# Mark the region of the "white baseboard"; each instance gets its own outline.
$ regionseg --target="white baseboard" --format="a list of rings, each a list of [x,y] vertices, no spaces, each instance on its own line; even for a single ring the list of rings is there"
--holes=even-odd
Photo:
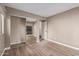
[[[2,57],[5,51],[5,49],[4,49],[1,55]]]
[[[2,56],[3,56],[5,51],[10,49],[10,47],[8,47],[4,49],[1,55]]]
[[[11,47],[7,47],[6,49],[5,47],[5,50],[9,50],[10,48]]]
[[[19,44],[25,41],[19,41],[21,42],[15,42],[9,44],[11,45]]]
[[[69,48],[79,51],[79,48],[71,46],[71,45],[66,44],[55,41],[54,40],[46,39],[47,40],[57,44],[62,45]]]

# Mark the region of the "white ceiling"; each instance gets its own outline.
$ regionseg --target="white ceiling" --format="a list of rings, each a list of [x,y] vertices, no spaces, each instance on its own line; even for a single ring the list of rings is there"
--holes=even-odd
[[[25,11],[38,15],[45,17],[53,16],[54,15],[59,13],[73,8],[79,6],[79,4],[77,3],[5,3],[3,4],[9,7],[12,7],[20,10]]]

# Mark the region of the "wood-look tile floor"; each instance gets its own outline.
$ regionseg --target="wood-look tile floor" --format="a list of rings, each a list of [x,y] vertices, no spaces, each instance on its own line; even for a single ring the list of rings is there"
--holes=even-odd
[[[76,51],[72,49],[59,45],[55,43],[53,43],[49,41],[44,40],[38,43],[31,44],[27,44],[24,46],[16,48],[13,48],[9,50],[5,51],[4,56],[78,56],[79,55],[79,51]]]

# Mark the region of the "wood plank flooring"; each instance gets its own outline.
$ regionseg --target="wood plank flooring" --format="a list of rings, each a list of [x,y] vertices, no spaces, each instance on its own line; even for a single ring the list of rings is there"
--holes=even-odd
[[[9,50],[5,51],[4,56],[79,56],[79,51],[76,51],[72,49],[59,45],[55,43],[53,43],[49,41],[44,40],[38,43],[28,44],[27,44],[24,46],[19,47],[17,48],[13,48]]]

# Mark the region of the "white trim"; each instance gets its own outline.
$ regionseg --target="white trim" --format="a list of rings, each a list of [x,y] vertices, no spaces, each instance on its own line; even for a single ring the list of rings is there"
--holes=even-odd
[[[1,14],[2,20],[2,34],[4,34],[4,16],[5,15]]]
[[[4,49],[1,55],[2,57],[5,51],[10,49],[10,47],[8,47]]]
[[[12,44],[10,45],[19,44],[23,42],[14,42],[9,44]]]
[[[4,49],[1,55],[2,57],[5,51],[5,49]]]
[[[7,47],[6,49],[5,47],[5,50],[9,50],[10,48],[11,47]]]
[[[45,39],[54,43],[56,43],[60,45],[62,45],[69,48],[79,51],[79,48],[71,46],[71,45],[66,44],[58,42],[54,40],[47,39]]]
[[[23,42],[26,42],[24,41],[19,41],[21,42],[17,42],[9,43],[12,45],[19,44]]]

